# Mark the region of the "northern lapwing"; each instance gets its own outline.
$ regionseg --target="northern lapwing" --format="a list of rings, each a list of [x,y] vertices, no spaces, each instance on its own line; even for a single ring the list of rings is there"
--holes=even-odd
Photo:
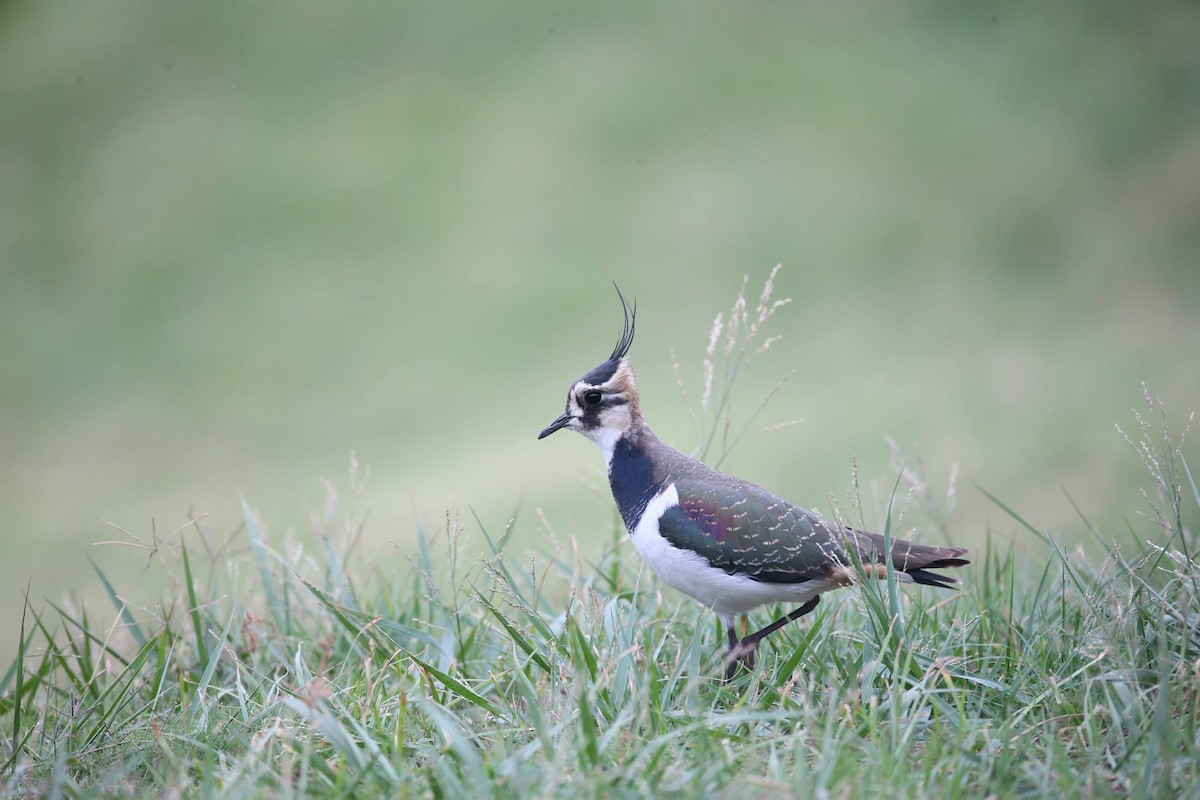
[[[608,359],[573,383],[568,392],[565,411],[539,433],[539,440],[565,427],[577,431],[597,444],[604,457],[614,499],[634,545],[651,569],[667,584],[713,609],[725,624],[729,645],[725,677],[732,677],[740,667],[754,668],[756,647],[764,637],[815,609],[822,593],[852,584],[857,574],[885,578],[887,557],[898,580],[950,589],[958,581],[932,570],[965,566],[966,548],[929,546],[893,538],[890,553],[885,554],[883,536],[831,522],[756,485],[721,472],[670,447],[657,438],[644,421],[637,387],[627,356],[635,334],[636,306],[632,311],[621,296],[625,319],[622,335]],[[740,640],[734,628],[735,617],[769,602],[800,604],[792,612]]]

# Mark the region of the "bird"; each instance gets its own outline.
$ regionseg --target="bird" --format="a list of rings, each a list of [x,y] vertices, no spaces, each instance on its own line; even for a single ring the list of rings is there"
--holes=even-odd
[[[636,302],[632,310],[618,288],[624,316],[623,331],[609,358],[570,385],[564,412],[538,433],[539,440],[565,428],[577,431],[600,447],[613,497],[633,544],[646,564],[663,582],[713,610],[725,627],[729,646],[723,660],[726,680],[755,667],[757,647],[766,636],[815,610],[823,593],[853,584],[857,575],[886,579],[889,558],[896,579],[903,582],[953,589],[959,581],[935,570],[966,566],[966,548],[934,546],[893,538],[887,553],[884,536],[835,523],[749,482],[720,471],[667,445],[652,432],[643,416],[639,391],[627,356],[636,332]],[[755,632],[739,638],[734,625],[737,616],[769,603],[797,604],[797,608]]]

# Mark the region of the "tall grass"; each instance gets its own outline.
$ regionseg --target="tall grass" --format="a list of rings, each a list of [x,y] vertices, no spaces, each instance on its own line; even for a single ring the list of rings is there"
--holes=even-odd
[[[675,595],[664,596],[614,535],[597,560],[586,560],[575,547],[529,556],[506,547],[522,519],[499,525],[450,513],[436,530],[419,529],[409,565],[360,551],[364,482],[353,465],[348,502],[331,486],[313,537],[276,546],[248,503],[242,530],[219,538],[202,519],[153,544],[151,566],[172,576],[174,588],[149,607],[136,607],[96,569],[114,607],[106,611],[50,602],[27,604],[18,657],[0,679],[0,764],[5,795],[62,797],[161,796],[695,797],[769,795],[825,797],[1200,797],[1200,570],[1182,509],[1200,495],[1158,403],[1151,403],[1130,440],[1152,473],[1148,515],[1130,515],[1117,539],[1108,539],[1081,515],[1102,556],[1067,546],[994,498],[1027,547],[990,532],[960,593],[896,592],[894,581],[869,584],[827,598],[806,623],[788,626],[765,643],[755,672],[724,682],[721,632],[712,614]]]

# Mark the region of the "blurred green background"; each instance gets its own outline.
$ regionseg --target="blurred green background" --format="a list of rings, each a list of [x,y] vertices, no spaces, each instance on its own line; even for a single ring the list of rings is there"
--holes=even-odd
[[[607,355],[621,325],[612,280],[638,300],[641,317],[633,354],[649,421],[664,439],[688,450],[696,443],[670,367],[673,348],[695,396],[709,327],[749,273],[752,292],[781,261],[776,294],[795,300],[770,323],[785,338],[745,374],[736,411],[743,419],[778,377],[797,371],[759,421],[804,420],[798,426],[747,439],[724,466],[799,502],[827,510],[829,497],[845,498],[855,457],[864,482],[885,495],[893,479],[885,435],[921,452],[936,492],[960,469],[955,539],[978,545],[989,530],[1021,536],[971,485],[978,482],[1057,536],[1082,530],[1064,489],[1106,534],[1119,534],[1150,482],[1113,425],[1131,427],[1145,380],[1177,430],[1200,400],[1200,8],[1194,3],[357,3],[8,2],[0,4],[0,353],[1,653],[11,655],[26,581],[35,604],[96,584],[87,556],[130,585],[146,562],[145,552],[90,544],[120,537],[103,519],[149,539],[152,517],[161,536],[201,511],[218,534],[238,528],[240,492],[259,510],[276,540],[322,507],[321,476],[344,486],[350,450],[371,467],[369,545],[400,573],[419,519],[439,528],[447,509],[472,507],[495,529],[521,508],[515,559],[546,543],[540,508],[559,537],[608,538],[613,515],[597,453],[579,437],[533,438],[561,409],[568,384]]]

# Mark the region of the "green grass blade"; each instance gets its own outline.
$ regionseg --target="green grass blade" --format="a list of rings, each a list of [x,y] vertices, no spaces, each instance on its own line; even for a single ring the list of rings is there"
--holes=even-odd
[[[436,725],[449,750],[460,769],[465,772],[472,784],[470,788],[461,785],[456,776],[442,771],[442,779],[448,779],[459,785],[455,796],[484,798],[492,795],[485,773],[483,759],[470,726],[466,725],[448,708],[429,700],[421,700],[416,703],[417,707]]]
[[[124,624],[139,646],[145,644],[146,637],[141,628],[134,619],[126,603],[122,600],[105,574],[89,555],[88,560],[98,576],[106,592],[117,611]]]
[[[901,603],[892,550],[894,543],[894,538],[892,528],[894,500],[899,487],[903,472],[903,467],[897,477],[888,501],[883,534],[884,544],[884,561],[886,569],[886,582],[893,625],[897,628],[899,639],[906,642],[904,610]]]
[[[76,620],[64,609],[50,600],[46,600],[47,604],[57,612],[62,620],[77,629],[85,641],[100,646],[106,656],[125,666],[129,664],[129,658],[119,650],[110,642],[93,632],[88,623],[86,617],[80,620]],[[95,660],[90,652],[86,654],[86,663],[90,665]]]
[[[181,540],[180,545],[189,610],[189,614],[192,625],[199,663],[207,663],[209,659],[203,624],[201,620],[199,605],[195,589],[195,583],[187,548],[185,543]]]
[[[45,656],[58,665],[59,670],[70,686],[81,695],[87,693],[97,694],[96,687],[84,679],[79,672],[72,668],[71,661],[64,653],[55,636],[45,624],[39,613],[31,612],[35,628],[39,631],[46,642]],[[81,664],[81,669],[87,669],[91,666],[87,664]],[[75,643],[71,642],[70,647]]]
[[[21,741],[20,734],[24,701],[24,661],[28,645],[25,635],[25,627],[27,615],[29,611],[28,593],[30,584],[28,582],[24,595],[24,602],[20,628],[18,653],[9,674],[0,685],[0,696],[6,691],[10,675],[15,675],[15,686],[13,702],[13,716],[10,759],[0,769],[0,773],[8,772],[15,763],[21,751]]]
[[[95,705],[100,709],[99,717],[94,724],[90,733],[85,738],[83,748],[87,750],[108,727],[116,715],[130,698],[139,679],[142,667],[157,647],[156,641],[147,641],[140,648],[129,664],[104,691]]]
[[[1086,598],[1091,596],[1075,568],[1072,565],[1067,555],[1058,542],[1035,527],[1009,506],[985,489],[977,484],[977,488],[990,500],[1019,524],[1042,541],[1052,547],[1067,574],[1081,595]],[[1094,612],[1101,610],[1093,608]]]
[[[226,641],[236,616],[236,610],[230,616],[207,661],[203,672],[194,690],[194,694],[189,707],[188,718],[193,721],[193,728],[201,727],[206,719],[205,711],[205,695],[211,683],[222,655]]]
[[[509,721],[509,715],[491,701],[474,691],[465,684],[447,673],[440,670],[431,664],[410,653],[406,653],[407,657],[417,664],[420,668],[439,682],[443,687],[464,700],[494,715],[501,720]]]
[[[275,586],[276,581],[269,568],[268,548],[255,516],[246,499],[242,496],[241,501],[243,517],[250,542],[256,567],[259,573],[263,589],[272,618],[281,635],[289,635],[290,631],[285,613]]]
[[[24,673],[24,668],[22,655],[28,657],[29,651],[38,630],[30,630],[28,636],[24,635],[25,625],[24,611],[21,624],[21,635],[18,641],[18,656],[12,662],[0,680],[0,715],[7,712],[11,698],[3,697],[19,675]]]
[[[510,622],[507,617],[488,601],[478,589],[474,589],[475,597],[501,624],[513,642],[547,673],[552,671],[551,665],[542,651]]]
[[[523,665],[519,664],[511,671],[513,680],[518,692],[523,700],[537,739],[547,758],[553,759],[555,750],[553,740],[547,728],[545,717],[542,711],[542,701],[537,690],[527,676]]]
[[[582,660],[586,668],[589,681],[595,682],[598,670],[598,663],[591,644],[576,620],[573,616],[569,616],[566,621],[566,627],[571,640],[575,646],[574,650]]]
[[[331,712],[326,704],[320,701],[309,704],[297,697],[288,695],[281,698],[281,703],[292,710],[316,729],[321,735],[355,770],[360,771],[366,767],[366,761],[363,751],[345,728]]]
[[[308,581],[302,580],[303,585],[317,598],[343,629],[349,633],[354,641],[363,633],[367,625],[357,624],[349,618],[345,612],[359,614],[352,609],[347,609],[337,603],[324,592]]]
[[[487,528],[474,509],[469,508],[480,530],[488,544],[489,550],[495,558],[489,560],[489,567],[499,572],[503,577],[508,588],[527,605],[532,606],[525,593],[534,594],[538,593],[531,577],[520,572],[520,583],[508,568],[503,558],[504,548],[513,530],[509,527],[499,541],[494,540]]]
[[[597,741],[597,732],[598,726],[593,711],[593,705],[589,702],[587,686],[591,685],[585,683],[579,697],[579,714],[578,718],[584,745],[581,755],[581,766],[586,769],[597,766],[599,762],[599,751]]]
[[[330,582],[338,597],[339,602],[350,609],[357,610],[353,592],[344,572],[340,561],[328,537],[322,537],[322,543],[328,569],[330,573]]]

